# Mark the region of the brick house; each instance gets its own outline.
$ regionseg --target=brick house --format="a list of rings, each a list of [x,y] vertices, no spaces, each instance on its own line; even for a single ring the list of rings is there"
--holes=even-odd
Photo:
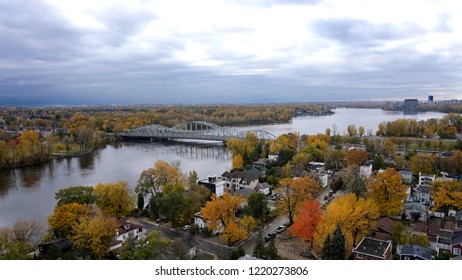
[[[368,237],[364,237],[361,241],[352,251],[354,255],[354,260],[387,260],[391,259],[392,251],[392,241],[385,241]]]

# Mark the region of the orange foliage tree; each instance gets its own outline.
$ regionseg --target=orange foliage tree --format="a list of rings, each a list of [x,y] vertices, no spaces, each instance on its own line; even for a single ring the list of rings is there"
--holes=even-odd
[[[313,179],[307,176],[306,177],[292,178],[287,178],[281,179],[279,183],[279,187],[276,189],[276,193],[280,194],[281,198],[277,203],[277,207],[282,215],[287,215],[290,224],[292,224],[294,220],[294,216],[298,213],[301,206],[305,201],[313,199],[320,193],[321,189],[320,185]]]
[[[305,202],[301,208],[300,212],[296,217],[294,223],[289,229],[291,234],[300,238],[303,240],[311,240],[311,248],[313,245],[313,239],[316,229],[316,228],[322,217],[322,211],[320,208],[320,203],[316,200],[311,200]]]
[[[222,197],[218,197],[214,194],[212,195],[212,199],[206,203],[205,207],[201,208],[202,216],[207,222],[208,229],[215,230],[223,227],[222,237],[227,244],[233,244],[238,241],[247,238],[247,232],[244,228],[240,227],[236,215],[237,211],[246,200],[242,195],[234,196],[227,192],[226,191]]]
[[[55,209],[53,215],[48,217],[48,222],[50,233],[54,236],[60,238],[70,238],[74,234],[73,229],[73,225],[78,222],[80,218],[92,216],[92,208],[88,205],[79,204],[74,202],[74,203],[63,204]]]
[[[368,159],[366,151],[357,149],[352,149],[348,151],[346,155],[347,161],[348,166],[357,165],[359,166],[360,165],[364,163]]]

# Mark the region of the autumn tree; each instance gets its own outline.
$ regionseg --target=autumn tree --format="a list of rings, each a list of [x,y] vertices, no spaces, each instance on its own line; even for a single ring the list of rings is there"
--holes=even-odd
[[[161,191],[162,187],[169,183],[176,185],[186,185],[186,180],[180,170],[172,165],[164,161],[158,160],[155,164],[154,168],[150,168],[146,170],[142,171],[135,188],[135,194],[141,194],[145,196],[149,194],[153,196],[157,193]]]
[[[94,192],[97,196],[97,200],[96,203],[98,207],[106,213],[114,217],[119,218],[128,215],[132,211],[135,206],[135,196],[131,192],[126,181],[120,181],[116,183],[98,184],[95,187]]]
[[[450,165],[452,170],[453,171],[458,174],[461,174],[462,172],[462,151],[458,150],[459,151],[455,151],[453,155],[449,158]]]
[[[351,250],[361,238],[368,235],[375,226],[376,220],[379,216],[379,210],[373,199],[361,198],[358,199],[354,194],[348,194],[337,198],[328,205],[322,220],[318,224],[314,238],[315,249],[320,250],[324,241],[329,233],[332,235],[338,223],[339,224],[346,240],[347,252],[351,252]]]
[[[79,222],[74,225],[74,234],[71,238],[75,248],[87,250],[97,259],[102,259],[106,257],[109,249],[115,237],[115,234],[118,224],[116,219],[108,216],[101,212],[90,218],[86,217],[81,218]]]
[[[70,203],[87,204],[92,204],[96,202],[97,197],[94,192],[94,188],[90,186],[73,186],[67,188],[61,189],[56,193],[54,197],[57,201],[57,207]]]
[[[331,168],[337,170],[341,169],[344,165],[345,159],[345,152],[339,149],[329,149],[327,153],[325,155],[325,160],[327,165]]]
[[[320,203],[316,200],[309,200],[304,203],[299,213],[295,218],[295,220],[291,227],[289,228],[289,232],[293,235],[298,237],[303,240],[311,240],[311,248],[313,245],[313,239],[316,229],[316,228],[322,217],[322,212],[320,208]]]
[[[348,166],[352,166],[355,165],[359,166],[363,164],[364,162],[368,160],[367,152],[363,150],[357,149],[351,149],[346,153],[346,157]]]
[[[205,206],[206,203],[209,199],[211,195],[211,191],[206,187],[203,185],[199,185],[195,184],[195,185],[190,186],[186,193],[186,197],[187,196],[190,203],[190,208],[192,212],[193,210],[193,214],[199,212],[202,207]]]
[[[355,125],[353,124],[349,124],[347,128],[348,136],[352,137],[356,137],[358,135],[358,131]]]
[[[239,154],[237,154],[232,157],[232,167],[233,171],[235,169],[242,170],[244,167],[244,162],[243,157]]]
[[[434,207],[436,210],[441,208],[447,210],[451,208],[458,209],[462,209],[462,182],[458,181],[453,181],[449,182],[433,182],[430,188],[432,197],[435,204]]]
[[[279,210],[281,215],[287,215],[290,224],[293,224],[294,219],[295,215],[299,212],[300,208],[305,201],[313,199],[317,197],[321,190],[320,185],[313,179],[307,176],[306,177],[292,178],[285,178],[280,180],[278,188],[276,189],[276,193],[280,194],[281,198],[277,203],[277,207]]]
[[[214,194],[212,195],[212,199],[206,203],[205,207],[201,208],[202,216],[207,222],[208,227],[211,231],[223,227],[222,237],[227,244],[233,244],[238,241],[247,238],[248,235],[245,229],[239,227],[238,220],[236,216],[236,213],[240,207],[246,200],[242,195],[234,196],[225,191],[223,197],[218,197]]]
[[[391,168],[387,168],[383,173],[378,173],[376,177],[371,180],[368,186],[370,190],[370,197],[375,201],[379,208],[379,212],[382,217],[390,216],[395,215],[399,215],[405,199],[407,198],[407,186],[402,183],[402,179],[401,175],[395,169]]]
[[[78,223],[79,220],[83,218],[90,217],[92,214],[92,210],[89,205],[75,203],[75,202],[64,204],[55,208],[53,214],[48,217],[48,224],[50,232],[54,237],[61,238],[70,238],[74,235],[73,228],[74,224]]]
[[[422,155],[415,155],[410,158],[410,168],[413,173],[416,174],[422,173],[426,174],[430,174],[433,172],[433,168],[434,162],[430,157]]]

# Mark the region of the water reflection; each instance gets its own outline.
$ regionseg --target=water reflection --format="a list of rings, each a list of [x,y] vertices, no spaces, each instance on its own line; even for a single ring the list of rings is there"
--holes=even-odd
[[[143,142],[139,143],[129,142],[115,143],[78,158],[67,158],[57,159],[50,162],[11,170],[0,170],[0,227],[13,224],[17,219],[36,219],[40,222],[46,223],[46,218],[53,210],[55,203],[54,194],[60,189],[72,186],[114,182],[125,179],[133,189],[142,170],[153,167],[156,160],[163,160],[168,162],[181,161],[181,171],[187,174],[191,170],[196,170],[200,178],[204,178],[209,175],[218,175],[231,168],[231,156],[222,143],[197,141],[193,143],[181,141],[174,142]],[[350,124],[362,125],[367,129],[376,129],[378,123],[403,117],[402,113],[389,112],[378,110],[337,109],[335,115],[316,117],[308,116],[294,119],[292,123],[238,128],[243,130],[258,129],[265,130],[276,135],[297,131],[303,134],[323,133],[326,128],[331,128],[335,123],[341,132]],[[417,120],[445,116],[439,113],[428,113],[416,116]]]

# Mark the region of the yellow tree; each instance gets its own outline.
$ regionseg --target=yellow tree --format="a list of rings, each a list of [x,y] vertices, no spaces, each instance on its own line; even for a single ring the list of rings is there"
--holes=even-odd
[[[154,167],[143,171],[142,172],[138,180],[137,185],[135,189],[136,194],[145,196],[149,194],[155,196],[164,186],[168,184],[179,185],[186,185],[186,179],[179,169],[171,164],[164,161],[159,160],[155,162]]]
[[[233,244],[237,240],[241,240],[244,235],[242,232],[246,233],[245,229],[241,228],[237,230],[239,227],[236,215],[237,211],[246,200],[242,195],[234,196],[225,191],[223,197],[218,197],[214,194],[212,195],[212,199],[206,203],[205,207],[201,208],[202,216],[207,222],[208,229],[214,230],[223,227],[223,239],[229,244]]]
[[[233,156],[232,161],[232,169],[239,169],[239,170],[243,169],[244,165],[244,161],[242,156],[239,154],[237,154]]]
[[[71,238],[75,247],[79,249],[86,249],[93,253],[96,259],[102,259],[107,256],[109,248],[114,240],[116,230],[118,227],[117,219],[105,215],[105,214],[101,212],[91,218],[86,217],[80,219],[80,221],[74,225],[74,234]]]
[[[372,199],[358,198],[353,194],[347,194],[336,199],[328,205],[323,217],[316,228],[316,232],[314,235],[314,243],[316,251],[321,251],[324,241],[329,233],[331,237],[338,223],[340,226],[343,233],[344,233],[347,247],[347,252],[351,252],[352,249],[361,238],[369,234],[371,230],[375,227],[376,220],[379,216],[379,211],[377,206]]]
[[[402,207],[407,196],[406,192],[408,187],[402,183],[402,179],[401,175],[395,169],[391,168],[387,168],[384,172],[379,174],[369,182],[370,197],[376,202],[379,208],[380,214],[382,217],[394,215],[399,215]]]
[[[102,183],[96,185],[94,191],[97,196],[97,200],[96,203],[99,208],[111,216],[119,218],[128,215],[133,209],[135,205],[135,198],[132,194],[130,190],[126,181],[120,181],[116,183],[100,184]]]
[[[321,189],[320,185],[313,179],[306,176],[307,177],[289,178],[284,178],[279,181],[279,187],[276,189],[276,193],[280,194],[281,198],[277,203],[277,207],[281,215],[287,215],[290,224],[292,224],[294,220],[294,217],[298,212],[303,203],[308,200],[314,199],[320,193]]]
[[[431,185],[431,194],[433,198],[435,205],[434,209],[438,209],[442,208],[447,210],[448,208],[462,209],[462,182],[458,181],[454,181],[450,182],[433,182]]]
[[[70,238],[74,234],[73,229],[73,225],[79,221],[83,217],[90,217],[92,213],[92,210],[90,206],[76,203],[72,203],[64,204],[54,209],[53,215],[48,216],[48,222],[50,233],[56,237],[61,238]]]

